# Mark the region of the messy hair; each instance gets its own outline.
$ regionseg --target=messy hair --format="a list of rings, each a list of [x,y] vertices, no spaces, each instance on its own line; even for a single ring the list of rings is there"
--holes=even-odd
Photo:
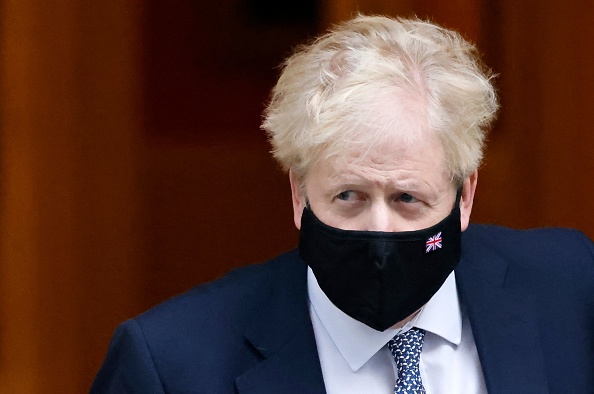
[[[476,48],[457,33],[423,20],[360,15],[354,19],[339,25],[310,44],[299,47],[283,64],[282,72],[264,114],[263,128],[268,134],[274,156],[285,170],[291,169],[298,177],[305,178],[312,165],[319,160],[333,156],[340,156],[353,149],[371,150],[375,145],[397,138],[413,142],[433,132],[441,142],[445,153],[446,169],[451,177],[459,182],[478,168],[482,159],[485,136],[495,116],[498,106],[497,96],[492,83],[493,74],[480,61]],[[390,116],[397,113],[413,119],[414,127],[402,127],[402,116]]]

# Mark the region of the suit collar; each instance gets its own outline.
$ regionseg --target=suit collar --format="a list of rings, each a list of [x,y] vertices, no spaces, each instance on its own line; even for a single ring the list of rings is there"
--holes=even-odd
[[[521,392],[526,394],[535,393],[548,393],[547,380],[538,323],[533,307],[533,300],[530,295],[518,292],[506,286],[507,278],[510,273],[509,263],[474,235],[463,238],[463,256],[456,270],[457,282],[462,301],[467,310],[487,387],[489,393]]]
[[[307,294],[306,266],[293,251],[272,263],[273,275],[271,279],[271,290],[265,306],[255,315],[245,331],[245,339],[262,355],[263,360],[252,368],[246,371],[236,379],[236,385],[240,394],[281,393],[286,394],[325,393],[323,379],[315,339],[309,313]]]

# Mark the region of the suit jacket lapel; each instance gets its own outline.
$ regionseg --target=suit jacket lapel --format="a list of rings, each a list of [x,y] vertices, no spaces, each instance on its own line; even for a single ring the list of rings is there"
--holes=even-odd
[[[487,387],[489,393],[548,393],[546,372],[538,322],[532,307],[532,298],[526,294],[516,294],[505,286],[509,265],[493,251],[487,251],[484,245],[463,242],[463,257],[456,270],[456,278],[462,302],[467,310]]]
[[[306,266],[295,254],[291,254],[283,264],[278,264],[274,267],[273,288],[268,304],[264,306],[249,325],[245,333],[246,340],[262,355],[263,360],[236,379],[236,386],[240,394],[256,393],[260,394],[267,393],[299,394],[306,393],[325,393],[324,384],[314,335],[309,313],[307,294]]]

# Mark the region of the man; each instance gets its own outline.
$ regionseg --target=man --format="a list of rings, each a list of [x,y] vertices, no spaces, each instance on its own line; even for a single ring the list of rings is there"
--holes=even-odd
[[[558,229],[519,231],[492,226],[469,225],[484,139],[498,106],[489,71],[481,65],[472,46],[455,33],[423,21],[360,16],[298,50],[286,62],[267,109],[263,127],[269,134],[275,156],[288,172],[292,191],[295,224],[300,230],[299,248],[265,263],[240,269],[214,282],[196,288],[122,324],[115,333],[108,354],[92,388],[93,393],[503,393],[594,393],[594,246],[582,233]]]

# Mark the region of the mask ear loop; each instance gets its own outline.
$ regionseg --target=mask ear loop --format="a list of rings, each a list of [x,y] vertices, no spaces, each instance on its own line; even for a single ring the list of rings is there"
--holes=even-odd
[[[463,190],[463,186],[461,185],[457,190],[455,202],[454,207],[459,206],[461,199],[462,192]]]
[[[311,210],[311,206],[308,198],[306,196],[305,200],[305,204],[304,209],[306,208],[310,210]]]

